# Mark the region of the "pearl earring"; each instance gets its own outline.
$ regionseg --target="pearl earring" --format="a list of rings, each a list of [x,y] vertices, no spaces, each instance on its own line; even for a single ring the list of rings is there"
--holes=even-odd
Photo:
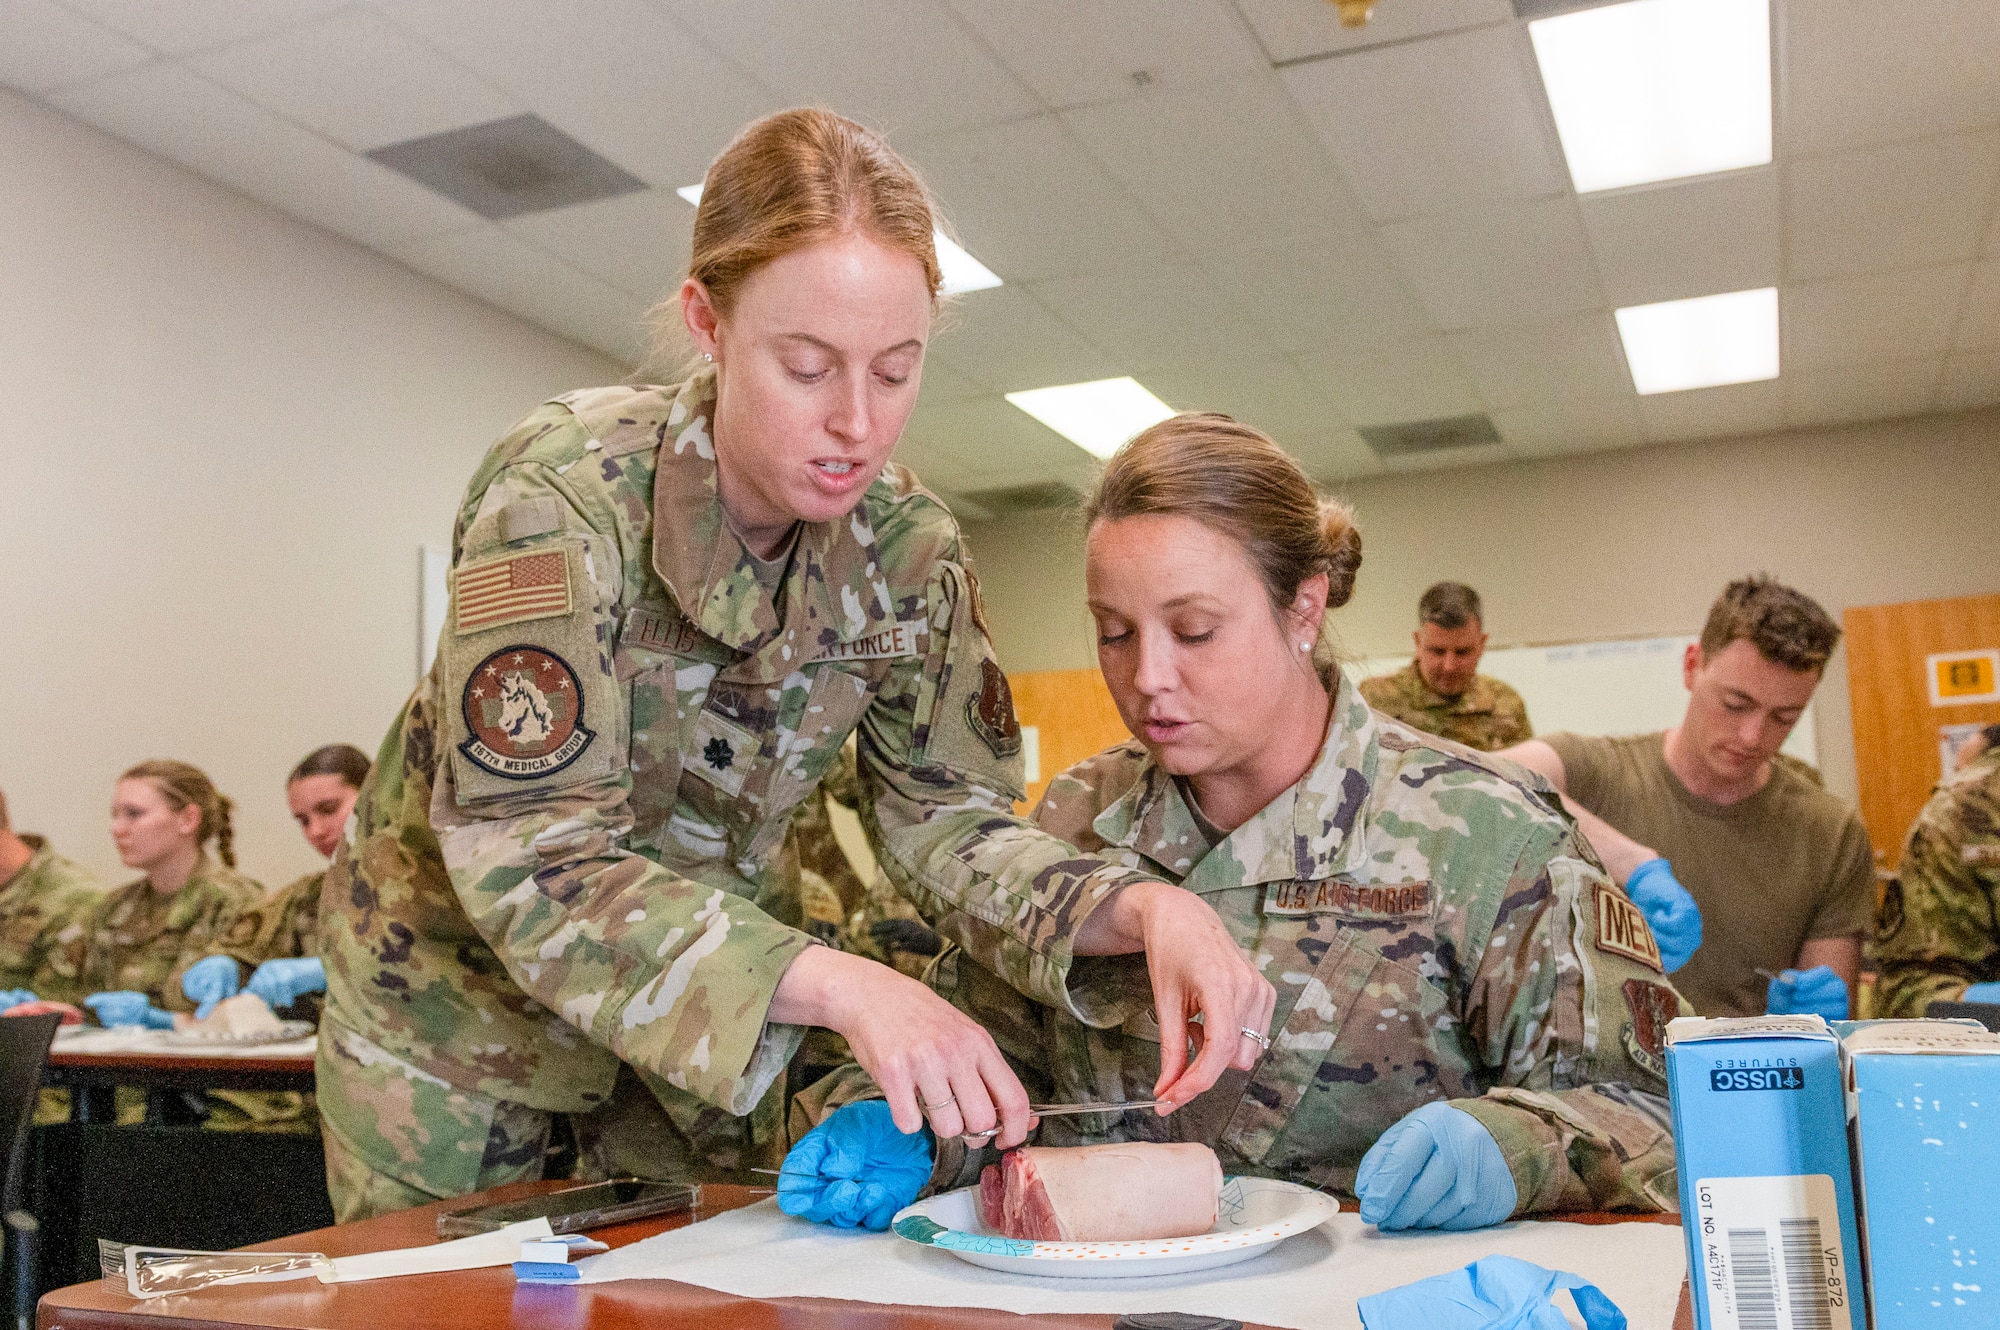
[[[702,358],[705,363],[713,363],[713,354],[704,352]]]
[[[1300,641],[1297,646],[1302,653],[1310,651],[1312,644],[1308,641]]]

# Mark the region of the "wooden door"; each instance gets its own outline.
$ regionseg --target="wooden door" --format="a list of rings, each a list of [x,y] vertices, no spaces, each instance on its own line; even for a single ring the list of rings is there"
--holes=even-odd
[[[1032,811],[1051,777],[1077,762],[1131,738],[1097,669],[1021,673],[1008,676],[1027,751],[1033,756],[1023,812]]]
[[[1907,832],[1941,774],[1941,749],[1950,728],[2000,722],[2000,695],[1994,678],[2000,663],[2000,594],[1852,608],[1843,615],[1861,813],[1879,858],[1892,866],[1898,861]]]

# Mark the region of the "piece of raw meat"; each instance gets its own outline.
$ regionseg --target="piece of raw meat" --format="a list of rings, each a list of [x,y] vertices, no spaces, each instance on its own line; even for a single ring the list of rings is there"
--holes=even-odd
[[[270,1035],[279,1032],[281,1024],[263,998],[253,993],[242,993],[220,1001],[207,1017],[192,1024],[189,1028],[212,1034],[231,1036]]]
[[[980,1213],[986,1228],[1007,1237],[1043,1241],[1112,1241],[1161,1239],[1207,1233],[1215,1225],[1223,1175],[1211,1148],[1197,1143],[1123,1143],[1072,1148],[1028,1147],[1014,1150],[983,1170],[979,1186]]]

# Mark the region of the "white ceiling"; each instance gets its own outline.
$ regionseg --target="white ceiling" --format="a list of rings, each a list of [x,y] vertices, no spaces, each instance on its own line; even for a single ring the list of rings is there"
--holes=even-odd
[[[640,355],[642,312],[680,275],[693,211],[674,196],[745,121],[792,103],[825,103],[884,129],[926,174],[965,244],[1008,284],[962,298],[936,345],[905,454],[934,485],[955,492],[1084,476],[1089,458],[1001,400],[1005,391],[1131,373],[1179,409],[1222,409],[1266,428],[1326,480],[1382,470],[1354,427],[1485,410],[1504,442],[1440,462],[1540,456],[2000,403],[2000,3],[1987,0],[1774,0],[1778,160],[1767,168],[1581,198],[1572,193],[1523,24],[1505,0],[1383,0],[1365,30],[1343,30],[1324,0],[0,0],[0,83],[629,363]],[[531,111],[653,186],[651,190],[494,224],[362,156],[368,148]],[[1784,372],[1779,381],[1637,398],[1615,337],[1613,307],[1775,283],[1781,288]]]

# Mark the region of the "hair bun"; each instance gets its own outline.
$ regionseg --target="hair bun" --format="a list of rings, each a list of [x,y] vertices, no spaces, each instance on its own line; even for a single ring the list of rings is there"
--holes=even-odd
[[[1350,507],[1340,500],[1326,499],[1320,503],[1320,524],[1328,564],[1329,586],[1327,608],[1334,609],[1344,606],[1352,596],[1357,572],[1362,560],[1362,539]]]

